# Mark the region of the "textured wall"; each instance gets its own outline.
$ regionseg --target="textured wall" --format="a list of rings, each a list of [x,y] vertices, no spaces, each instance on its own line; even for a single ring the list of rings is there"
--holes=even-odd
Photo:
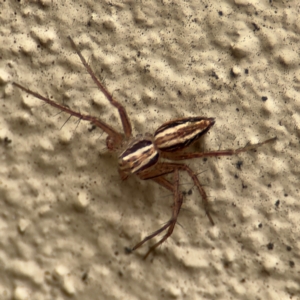
[[[300,6],[297,1],[208,1],[57,1],[0,1],[0,150],[0,299],[19,299],[88,299],[299,299],[299,226],[300,46]],[[71,118],[64,126],[68,116],[10,85],[14,81],[83,113],[93,114],[121,130],[117,114],[91,80],[67,39],[68,34],[72,37],[94,70],[117,99],[125,105],[136,133],[153,132],[163,122],[177,117],[202,115],[216,118],[216,123],[203,140],[201,149],[235,148],[277,136],[278,141],[237,157],[198,159],[186,162],[197,172],[208,195],[216,227],[211,226],[203,211],[200,197],[190,178],[182,174],[180,189],[186,193],[183,209],[173,236],[145,261],[141,258],[148,248],[148,244],[131,255],[125,255],[124,248],[132,246],[167,221],[171,213],[172,195],[152,182],[143,182],[133,177],[123,183],[118,176],[116,154],[105,151],[105,136],[99,129],[91,131],[91,124]]]

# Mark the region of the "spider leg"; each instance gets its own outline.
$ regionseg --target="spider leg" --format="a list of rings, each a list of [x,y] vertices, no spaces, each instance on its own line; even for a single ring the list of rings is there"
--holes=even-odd
[[[167,224],[169,225],[166,233],[158,242],[151,246],[144,257],[145,260],[151,252],[152,252],[165,241],[172,235],[174,229],[177,222],[177,220],[183,201],[183,195],[179,190],[179,174],[178,170],[174,170],[174,203],[172,215],[171,219],[169,220]]]
[[[163,226],[159,229],[143,239],[143,240],[134,246],[131,250],[133,251],[142,246],[146,242],[150,240],[165,230],[168,229],[164,236],[157,242],[151,246],[144,257],[145,260],[151,252],[152,252],[166,240],[172,235],[174,229],[177,222],[177,218],[179,214],[182,204],[183,200],[183,196],[179,189],[179,174],[178,169],[173,170],[174,178],[174,182],[173,184],[169,181],[162,177],[153,178],[156,182],[169,189],[173,191],[174,197],[174,204],[171,219]]]
[[[124,107],[120,103],[116,101],[104,86],[96,76],[95,74],[83,56],[70,36],[68,36],[69,39],[74,50],[75,50],[81,61],[84,66],[97,86],[102,92],[111,104],[118,109],[122,124],[125,136],[127,138],[131,137],[132,131],[131,124],[128,117],[127,113]]]
[[[186,171],[192,179],[197,187],[201,195],[204,206],[205,211],[212,225],[214,225],[214,222],[210,214],[209,209],[209,205],[208,201],[207,196],[198,179],[196,174],[188,166],[183,164],[169,163],[163,162],[165,163],[157,163],[152,170],[147,170],[137,173],[141,180],[146,180],[150,179],[154,181],[169,190],[173,192],[174,196],[174,204],[171,219],[162,227],[145,238],[131,249],[131,252],[142,246],[146,242],[150,240],[165,230],[168,229],[165,235],[156,243],[152,246],[150,248],[146,254],[145,258],[168,238],[172,234],[177,221],[178,216],[182,205],[183,200],[183,196],[179,189],[179,171]],[[162,176],[170,173],[174,173],[174,182],[172,183],[168,180]]]
[[[252,144],[248,144],[245,146],[241,148],[235,149],[219,150],[206,152],[188,153],[165,152],[161,152],[161,156],[168,159],[173,160],[182,160],[196,158],[206,157],[210,157],[227,156],[236,155],[240,153],[255,149],[265,144],[273,142],[278,138],[276,137],[272,138],[264,141],[260,143]]]
[[[184,164],[164,162],[162,163],[157,163],[155,166],[154,170],[149,171],[149,175],[147,172],[138,174],[140,178],[144,180],[149,179],[151,179],[162,185],[166,188],[170,190],[171,190],[169,186],[166,184],[161,182],[162,180],[161,176],[170,173],[174,172],[176,170],[186,171],[190,177],[191,177],[201,196],[204,207],[205,212],[211,223],[214,227],[215,224],[210,214],[209,209],[209,204],[208,199],[206,193],[200,183],[196,173],[190,168],[186,165]]]
[[[53,107],[57,108],[67,113],[71,116],[77,117],[78,119],[88,121],[100,128],[115,142],[114,146],[117,147],[122,143],[123,138],[122,134],[118,132],[110,126],[104,122],[95,117],[88,115],[82,114],[71,109],[47,98],[41,95],[36,92],[30,90],[19,84],[15,82],[12,82],[12,84],[20,89],[33,96],[45,102]]]

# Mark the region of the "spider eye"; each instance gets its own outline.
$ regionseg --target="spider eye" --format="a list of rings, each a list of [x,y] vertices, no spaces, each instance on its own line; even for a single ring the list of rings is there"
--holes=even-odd
[[[146,139],[138,140],[131,143],[129,147],[119,155],[119,168],[121,173],[129,175],[130,174],[138,173],[154,165],[158,160],[159,154],[152,141]]]
[[[183,149],[187,147],[198,139],[204,134],[213,126],[215,122],[214,118],[196,117],[191,117],[189,118],[183,118],[170,121],[165,123],[156,130],[154,137],[154,142],[157,148],[162,151],[170,152],[177,151]]]

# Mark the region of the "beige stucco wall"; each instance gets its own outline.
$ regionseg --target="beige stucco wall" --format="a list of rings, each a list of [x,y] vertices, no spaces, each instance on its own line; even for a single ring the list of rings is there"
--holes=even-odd
[[[196,1],[0,1],[0,149],[0,299],[152,299],[300,299],[299,219],[300,36],[299,1]],[[89,131],[91,125],[82,121],[78,126],[74,118],[63,126],[68,117],[12,86],[11,82],[16,81],[31,89],[82,112],[92,114],[121,129],[118,116],[92,82],[70,45],[67,35],[72,36],[98,76],[104,80],[107,87],[128,111],[135,133],[153,132],[163,122],[177,117],[202,115],[216,118],[216,123],[201,145],[206,149],[235,148],[277,136],[278,141],[237,157],[189,161],[188,165],[196,171],[209,197],[216,226],[211,226],[202,209],[200,196],[189,178],[181,175],[181,190],[187,193],[179,222],[172,237],[153,255],[143,262],[148,244],[128,257],[123,248],[133,246],[146,235],[157,229],[169,218],[173,196],[152,182],[143,182],[133,177],[123,183],[118,176],[116,154],[105,151],[105,135],[99,130]],[[241,161],[241,170],[236,166]]]

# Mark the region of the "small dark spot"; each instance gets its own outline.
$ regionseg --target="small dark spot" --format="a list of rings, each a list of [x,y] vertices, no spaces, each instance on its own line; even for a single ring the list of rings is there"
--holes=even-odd
[[[264,267],[261,271],[261,274],[266,277],[270,277],[271,275],[269,271],[267,271]]]
[[[87,26],[90,27],[91,27],[91,23],[90,19],[87,23]]]
[[[180,90],[178,90],[177,93],[178,96],[181,96],[182,94]]]
[[[275,206],[278,208],[280,204],[280,200],[278,200],[275,202]]]
[[[81,281],[86,281],[88,278],[88,272],[84,272],[81,278],[83,280]]]
[[[241,283],[245,283],[246,281],[246,279],[244,278],[240,280]]]
[[[236,174],[234,175],[235,179],[238,179],[240,177]]]
[[[193,192],[191,188],[190,191],[189,189],[186,193],[186,191],[182,191],[182,193],[184,196],[189,195],[189,196],[193,194]]]
[[[270,183],[267,185],[270,189],[272,187],[271,183]]]
[[[223,264],[225,268],[230,268],[232,266],[232,262],[228,261],[224,261]]]
[[[235,207],[236,207],[236,203],[232,202],[232,206]]]
[[[219,16],[223,16],[223,12],[222,11],[218,11]]]
[[[247,185],[246,185],[243,183],[242,182],[242,187],[243,189],[247,189]]]
[[[141,53],[139,50],[137,53],[137,57],[140,57]]]
[[[256,32],[254,31],[259,31],[260,29],[258,25],[256,23],[252,22],[252,24],[254,28],[255,29],[252,31]]]
[[[3,141],[5,145],[8,145],[13,141],[7,137],[4,137]]]
[[[119,277],[123,277],[123,273],[120,271],[118,271],[118,273]]]
[[[258,226],[258,228],[262,228],[263,226],[263,224],[261,222]]]
[[[205,163],[208,159],[207,158],[203,158],[203,160]]]
[[[97,126],[93,125],[89,128],[88,127],[88,131],[91,132],[97,128],[95,127]]]
[[[291,246],[287,246],[286,249],[287,251],[291,251],[292,249],[292,247]]]
[[[273,250],[274,248],[274,244],[273,243],[269,243],[268,245],[267,243],[267,249],[269,250]]]
[[[120,255],[119,254],[118,250],[117,252],[116,250],[114,254],[116,255],[114,256],[116,256]]]
[[[241,166],[243,165],[243,161],[238,161],[236,164],[236,168],[239,170],[241,170]]]
[[[236,108],[236,111],[239,112],[239,108]]]
[[[150,68],[149,70],[150,66],[148,63],[145,67],[144,65],[144,73],[150,73]]]
[[[234,229],[236,226],[235,222],[233,225]]]
[[[218,75],[213,71],[212,72],[211,77],[213,77],[217,79],[219,79]]]
[[[232,67],[230,70],[230,76],[233,77],[237,77],[237,76],[236,72],[235,74]]]
[[[249,75],[247,74],[249,74],[249,70],[247,68],[244,70],[245,74]]]
[[[292,269],[295,265],[294,261],[289,261],[289,264]]]
[[[125,247],[124,250],[125,250],[125,254],[131,254],[133,252],[132,249],[133,248]]]
[[[285,192],[284,197],[288,197],[288,193],[287,195]]]
[[[261,98],[263,102],[264,100],[264,102],[268,100],[269,99],[265,96],[262,96]]]

